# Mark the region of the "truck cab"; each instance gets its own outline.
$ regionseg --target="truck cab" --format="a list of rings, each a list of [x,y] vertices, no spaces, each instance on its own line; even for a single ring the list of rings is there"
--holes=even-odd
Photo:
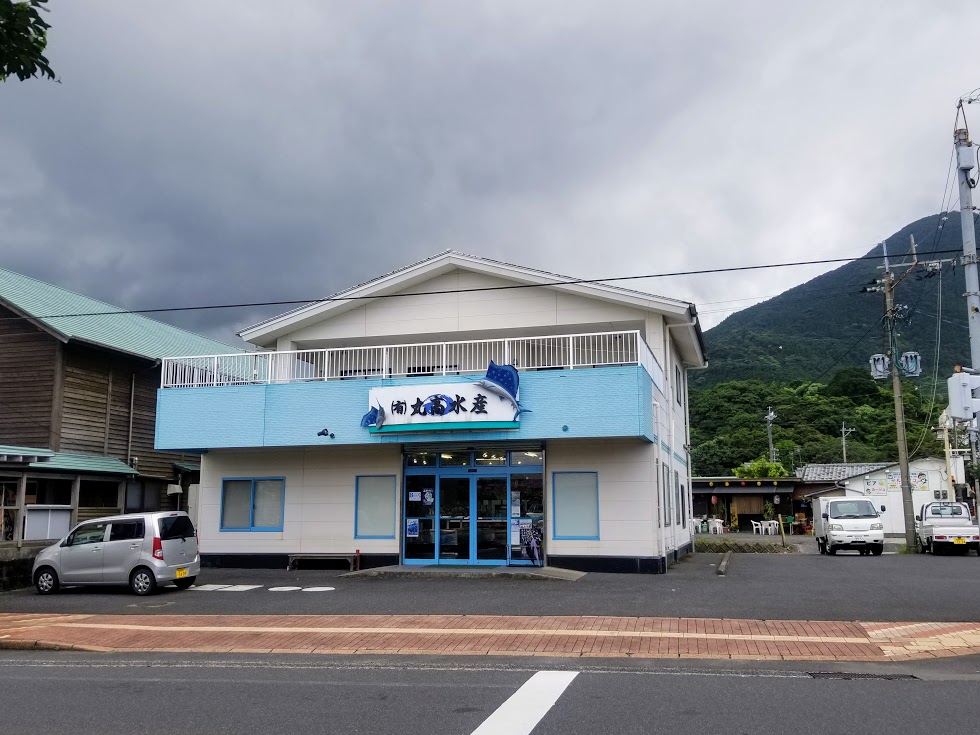
[[[814,533],[821,554],[835,555],[838,550],[856,550],[862,555],[881,555],[884,547],[884,528],[878,510],[870,500],[857,497],[821,497],[814,500]],[[881,512],[885,512],[885,506],[880,506]]]
[[[929,551],[936,556],[953,550],[964,551],[975,550],[980,557],[980,527],[971,515],[970,508],[966,503],[945,501],[927,503],[921,506],[915,517],[916,525],[916,551],[922,553]]]

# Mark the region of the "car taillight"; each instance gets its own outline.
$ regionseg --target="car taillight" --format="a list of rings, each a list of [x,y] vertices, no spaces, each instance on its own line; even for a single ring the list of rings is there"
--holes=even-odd
[[[943,535],[936,535],[935,537],[934,535],[934,540],[946,540],[947,537]]]
[[[164,555],[163,551],[162,542],[159,537],[154,537],[153,541],[153,545],[152,556],[157,559],[162,560],[164,559]]]
[[[980,536],[974,536],[973,535],[972,540],[976,541],[980,541]]]

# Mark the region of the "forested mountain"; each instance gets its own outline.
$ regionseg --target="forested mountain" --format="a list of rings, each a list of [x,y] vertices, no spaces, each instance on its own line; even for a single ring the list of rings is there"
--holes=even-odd
[[[827,384],[804,381],[781,382],[731,381],[690,392],[693,472],[696,476],[724,476],[743,463],[767,454],[768,446],[765,416],[770,405],[778,418],[773,423],[773,436],[779,459],[790,472],[797,466],[811,462],[843,462],[842,424],[853,431],[847,437],[847,461],[852,462],[897,461],[897,441],[891,381],[874,381],[865,367],[840,369]],[[944,449],[931,430],[945,406],[945,385],[933,396],[932,388],[922,391],[910,380],[903,384],[909,453],[915,456],[941,456]]]
[[[738,312],[705,333],[710,368],[691,373],[691,409],[693,473],[700,476],[727,475],[737,466],[768,453],[765,414],[770,404],[778,416],[773,431],[779,458],[788,470],[808,462],[843,462],[841,425],[855,429],[847,438],[847,461],[897,461],[896,432],[890,379],[876,382],[870,377],[868,357],[885,351],[883,323],[884,294],[862,292],[863,288],[882,276],[881,244],[867,252],[873,259],[853,261],[767,301]],[[945,381],[956,363],[970,364],[963,269],[958,264],[962,246],[959,212],[952,212],[944,222],[939,215],[920,219],[887,238],[888,252],[893,264],[908,260],[911,235],[916,239],[920,264],[896,287],[896,304],[906,307],[897,330],[899,352],[916,351],[922,356],[923,376],[903,381],[909,451],[917,456],[942,455],[942,446],[930,430],[947,404]],[[945,260],[940,273],[924,265],[929,260]],[[905,269],[892,268],[899,276]]]
[[[691,373],[693,389],[732,380],[756,379],[765,381],[828,380],[839,366],[867,366],[870,355],[885,351],[881,320],[885,307],[882,293],[861,293],[862,288],[882,276],[880,243],[867,253],[874,259],[853,261],[764,302],[735,313],[705,333],[709,364],[708,370]],[[947,262],[940,273],[929,273],[922,264],[896,288],[896,303],[908,306],[907,318],[899,325],[899,351],[918,351],[923,357],[924,374],[934,375],[937,337],[941,339],[939,353],[939,375],[948,376],[954,364],[969,362],[963,268]],[[915,237],[921,260],[957,258],[953,251],[962,250],[959,212],[952,212],[944,223],[937,214],[912,223],[887,239],[889,255],[893,263],[903,261],[910,249],[910,235]]]

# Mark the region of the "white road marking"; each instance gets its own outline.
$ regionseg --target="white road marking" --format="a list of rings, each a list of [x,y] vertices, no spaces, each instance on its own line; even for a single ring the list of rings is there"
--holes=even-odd
[[[280,587],[272,587],[268,588],[268,591],[273,592],[282,592],[295,591],[303,588],[296,586],[282,586]]]
[[[223,586],[215,591],[236,592],[240,592],[255,589],[262,587],[262,585],[233,585],[229,586]]]
[[[324,586],[326,587],[313,587],[303,588],[303,592],[319,592],[334,591],[335,589],[334,587],[330,587]]]
[[[205,584],[203,585],[194,585],[189,589],[200,591],[213,591],[226,588],[232,585],[210,584]]]
[[[578,674],[578,671],[540,671],[535,674],[481,724],[471,735],[529,735],[534,728],[543,718]]]

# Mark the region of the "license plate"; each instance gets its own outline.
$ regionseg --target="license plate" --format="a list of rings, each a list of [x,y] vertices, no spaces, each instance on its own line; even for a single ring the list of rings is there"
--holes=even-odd
[[[183,568],[179,568],[175,570],[175,578],[183,578],[187,576],[187,567]]]
[[[966,543],[966,539],[962,538],[955,538],[953,541],[954,545],[964,544]]]

